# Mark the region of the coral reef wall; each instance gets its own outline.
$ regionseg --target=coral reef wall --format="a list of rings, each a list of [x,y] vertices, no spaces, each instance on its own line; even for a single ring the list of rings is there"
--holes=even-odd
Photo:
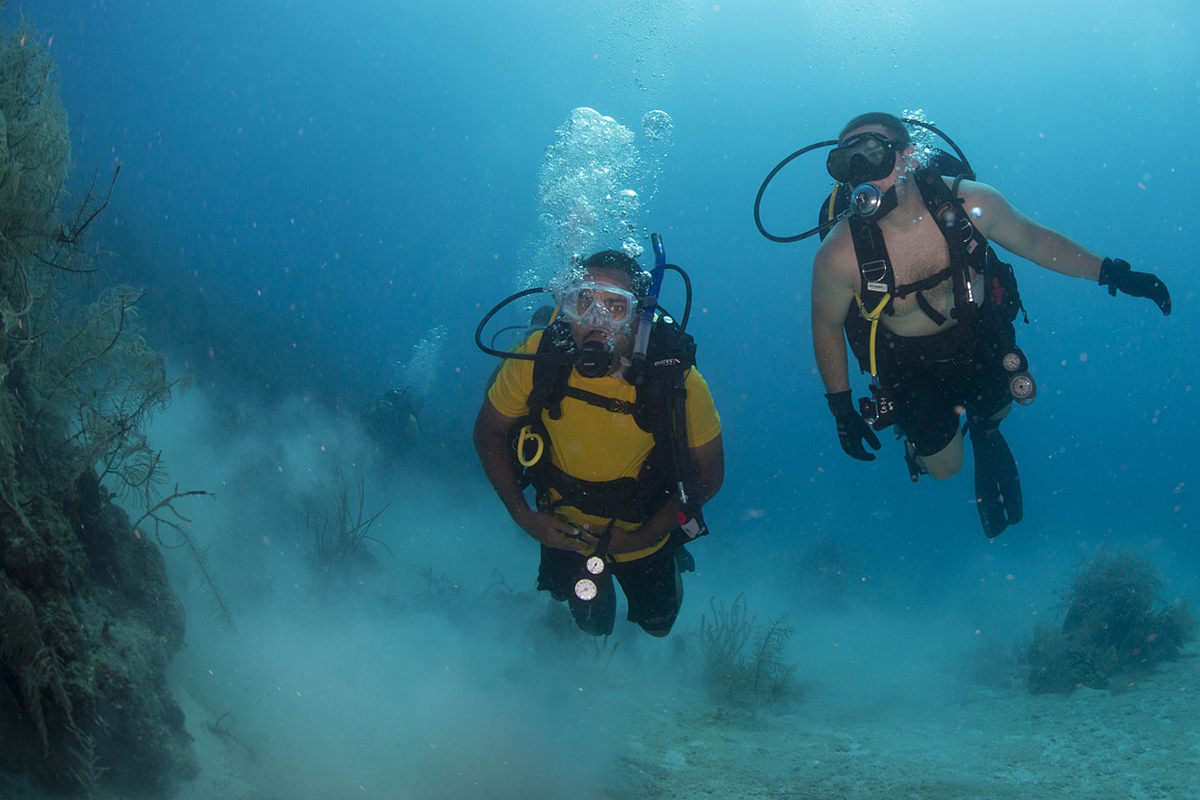
[[[87,244],[88,226],[107,203],[110,179],[83,183],[82,197],[69,197],[66,187],[70,165],[69,133],[51,56],[33,29],[24,24],[0,38],[0,795],[9,796],[20,782],[86,796],[163,797],[198,771],[181,712],[166,688],[164,670],[183,640],[183,608],[168,585],[159,548],[111,501],[115,492],[150,508],[164,474],[140,430],[148,415],[170,403],[172,388],[161,359],[139,337],[134,314],[139,293],[121,286],[97,292],[100,274]]]

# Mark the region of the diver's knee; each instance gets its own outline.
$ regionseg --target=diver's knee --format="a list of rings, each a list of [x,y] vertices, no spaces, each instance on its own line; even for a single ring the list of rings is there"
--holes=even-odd
[[[951,478],[959,472],[963,463],[963,450],[960,443],[956,448],[957,442],[953,442],[941,451],[929,456],[917,456],[918,462],[928,473],[932,477],[937,480],[945,480]]]
[[[638,623],[642,630],[648,634],[657,638],[664,638],[669,635],[675,623],[678,613],[678,608],[668,616],[646,619]]]
[[[937,480],[946,480],[953,477],[960,471],[962,464],[961,459],[955,464],[935,464],[930,461],[925,462],[924,467],[930,476]]]

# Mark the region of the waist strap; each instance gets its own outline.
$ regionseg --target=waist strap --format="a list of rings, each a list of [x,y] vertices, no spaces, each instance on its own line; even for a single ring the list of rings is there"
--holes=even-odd
[[[550,463],[539,465],[534,483],[539,495],[539,502],[548,510],[567,505],[589,515],[637,524],[643,523],[670,495],[669,483],[663,482],[647,487],[638,479],[627,477],[605,482],[587,481],[570,475]],[[554,502],[549,501],[550,489],[560,495],[561,499]]]

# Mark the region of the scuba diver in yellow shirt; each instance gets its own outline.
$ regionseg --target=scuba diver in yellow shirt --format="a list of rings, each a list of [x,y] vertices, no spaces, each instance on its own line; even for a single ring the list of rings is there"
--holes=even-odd
[[[558,312],[545,328],[527,337],[513,353],[483,346],[480,334],[492,315],[509,302],[542,289],[525,290],[501,303],[481,321],[475,340],[482,350],[506,359],[489,390],[475,423],[474,442],[485,472],[513,520],[542,547],[537,587],[568,603],[578,627],[594,636],[612,633],[616,608],[615,577],[629,601],[628,619],[658,638],[669,634],[682,602],[681,573],[694,565],[684,545],[707,531],[700,509],[721,487],[725,468],[720,421],[707,385],[694,365],[695,344],[686,331],[690,301],[680,324],[655,309],[664,269],[683,270],[665,263],[661,240],[654,235],[655,273],[648,274],[624,252],[605,250],[585,258],[573,279],[554,289]],[[522,491],[530,483],[536,491],[536,507],[531,508]]]

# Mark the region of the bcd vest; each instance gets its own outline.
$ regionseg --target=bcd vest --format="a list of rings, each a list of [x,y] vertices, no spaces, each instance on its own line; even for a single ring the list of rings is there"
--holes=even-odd
[[[883,315],[894,313],[893,302],[915,294],[918,306],[938,326],[947,321],[925,298],[923,292],[950,280],[953,286],[954,306],[950,313],[960,325],[995,328],[995,334],[1016,340],[1012,322],[1024,311],[1013,268],[999,258],[964,210],[962,201],[935,170],[923,169],[915,172],[912,179],[919,190],[923,201],[946,241],[950,264],[939,272],[913,283],[897,286],[893,268],[879,224],[855,214],[847,219],[859,266],[860,288],[844,323],[847,340],[863,371],[877,376],[878,366],[875,351],[879,322]],[[977,302],[971,283],[972,273],[984,276],[984,298]],[[831,198],[829,208],[834,208],[835,198]]]
[[[545,329],[537,350],[527,414],[512,427],[514,436],[527,427],[542,440],[543,452],[537,459],[517,453],[524,468],[524,480],[535,487],[540,507],[547,511],[564,504],[587,514],[641,525],[669,498],[679,481],[691,481],[691,464],[686,437],[684,381],[688,370],[695,364],[695,340],[663,314],[655,319],[649,342],[644,376],[637,387],[634,403],[588,392],[568,385],[576,354],[570,326],[565,320],[558,320]],[[562,417],[562,402],[567,396],[618,414],[630,414],[639,428],[653,436],[654,445],[636,476],[602,482],[587,481],[570,475],[551,463],[551,440],[542,414],[554,420]],[[515,442],[518,448],[528,447],[523,436]],[[562,498],[551,503],[551,489]]]

